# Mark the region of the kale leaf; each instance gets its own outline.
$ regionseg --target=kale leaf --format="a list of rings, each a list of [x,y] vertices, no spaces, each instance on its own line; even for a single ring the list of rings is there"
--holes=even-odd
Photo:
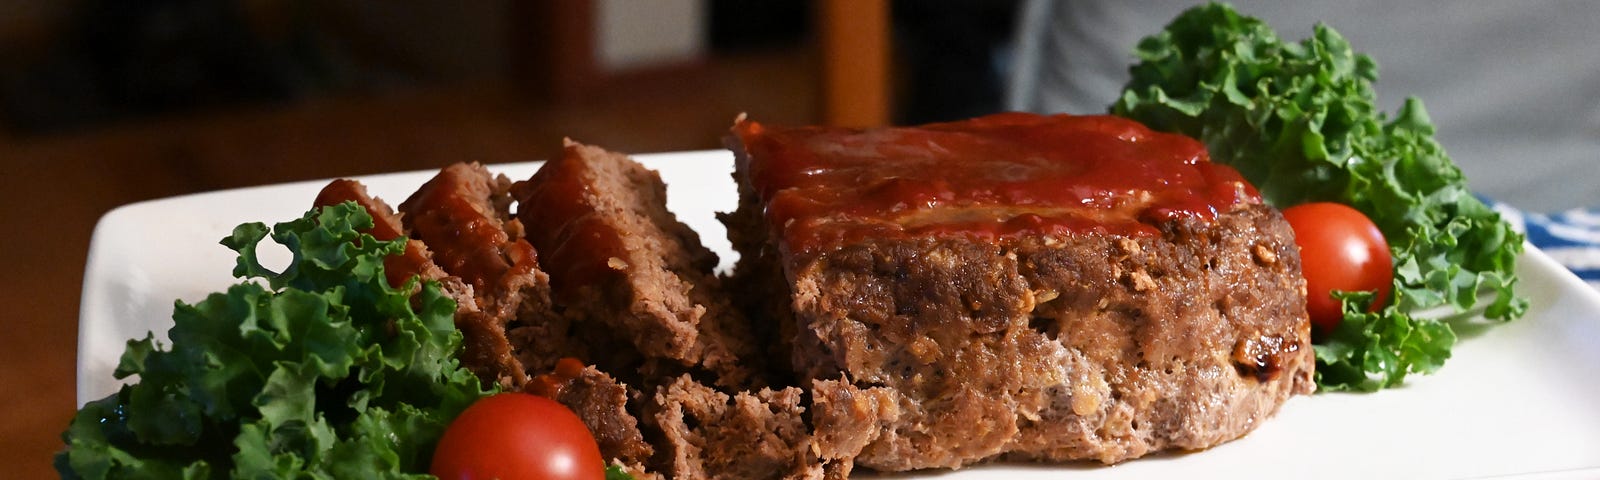
[[[1528,301],[1514,294],[1514,261],[1522,251],[1524,238],[1468,190],[1464,177],[1434,137],[1434,128],[1420,100],[1410,97],[1392,117],[1376,108],[1377,64],[1357,52],[1333,29],[1317,24],[1311,37],[1297,43],[1282,41],[1264,21],[1239,14],[1224,4],[1207,4],[1184,12],[1161,32],[1140,41],[1131,80],[1110,110],[1158,129],[1191,135],[1205,143],[1214,161],[1233,166],[1255,184],[1267,202],[1281,208],[1317,200],[1344,203],[1364,212],[1384,232],[1395,260],[1394,301],[1369,314],[1370,295],[1340,293],[1346,318],[1316,349],[1318,385],[1325,390],[1374,390],[1401,384],[1409,373],[1432,373],[1448,359],[1456,337],[1445,318],[1482,309],[1485,318],[1504,321],[1522,316]],[[1480,299],[1479,292],[1492,292],[1492,298]]]
[[[434,446],[450,419],[486,393],[475,376],[454,359],[462,339],[453,322],[455,304],[433,283],[413,279],[396,289],[385,280],[383,258],[404,250],[404,239],[383,242],[360,232],[373,226],[371,217],[353,202],[309,211],[302,218],[274,226],[270,236],[294,255],[281,273],[262,266],[255,249],[270,232],[262,223],[241,224],[221,243],[239,253],[235,275],[246,280],[191,306],[177,301],[167,349],[151,337],[130,341],[115,373],[118,378],[139,378],[110,396],[84,405],[63,435],[67,447],[54,462],[63,478],[423,478]]]

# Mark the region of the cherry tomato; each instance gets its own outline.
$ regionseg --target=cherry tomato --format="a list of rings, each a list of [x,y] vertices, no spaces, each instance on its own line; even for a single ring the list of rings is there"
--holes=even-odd
[[[564,479],[603,480],[605,465],[596,442],[588,429],[572,411],[554,400],[524,393],[502,393],[481,399],[468,408],[448,426],[434,453],[430,473],[444,480],[469,479]]]
[[[1380,230],[1361,212],[1343,204],[1320,202],[1299,205],[1283,210],[1283,214],[1294,230],[1301,253],[1303,274],[1307,283],[1307,309],[1312,325],[1325,334],[1335,329],[1343,319],[1340,302],[1332,297],[1332,291],[1376,291],[1375,309],[1386,303],[1392,287],[1393,267],[1390,250]]]

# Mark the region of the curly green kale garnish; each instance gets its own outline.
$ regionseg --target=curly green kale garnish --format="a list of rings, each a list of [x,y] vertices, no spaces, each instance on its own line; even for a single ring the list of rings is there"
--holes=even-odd
[[[1318,385],[1325,390],[1375,390],[1400,384],[1411,373],[1432,373],[1447,360],[1456,338],[1448,322],[1416,314],[1426,309],[1444,309],[1448,317],[1482,308],[1485,318],[1504,321],[1522,316],[1528,301],[1512,293],[1514,260],[1522,250],[1523,238],[1468,190],[1462,174],[1434,138],[1434,128],[1419,99],[1409,98],[1392,117],[1376,108],[1377,65],[1367,56],[1354,52],[1344,38],[1327,26],[1317,25],[1312,36],[1298,43],[1283,42],[1262,20],[1240,15],[1226,5],[1210,4],[1185,11],[1161,32],[1140,42],[1131,78],[1111,112],[1137,120],[1155,129],[1188,134],[1206,143],[1214,161],[1235,167],[1256,185],[1270,205],[1285,207],[1313,201],[1341,202],[1362,211],[1382,230],[1391,247],[1396,269],[1393,302],[1369,314],[1370,295],[1340,294],[1346,314],[1341,326],[1316,347]],[[1492,298],[1480,299],[1479,292],[1492,292]]]
[[[391,287],[384,277],[383,258],[403,251],[405,240],[381,241],[360,232],[371,227],[372,220],[360,206],[350,203],[309,211],[302,218],[274,226],[270,237],[293,253],[293,260],[279,273],[261,265],[255,248],[270,233],[263,223],[240,224],[222,243],[240,254],[234,274],[246,280],[193,305],[177,302],[168,336],[172,345],[165,349],[151,337],[130,341],[114,375],[138,380],[110,396],[84,405],[63,435],[68,448],[56,457],[55,466],[64,478],[423,478],[434,445],[449,421],[485,392],[475,377],[454,359],[462,338],[453,323],[455,304],[432,282]]]

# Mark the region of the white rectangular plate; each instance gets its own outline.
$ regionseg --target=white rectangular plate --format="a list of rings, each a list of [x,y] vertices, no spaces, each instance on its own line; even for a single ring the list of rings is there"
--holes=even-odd
[[[1065,465],[992,465],[955,471],[918,474],[951,478],[1054,478],[1067,473],[1077,478],[1467,478],[1528,475],[1539,478],[1600,478],[1600,295],[1531,245],[1518,263],[1519,291],[1531,298],[1532,308],[1526,317],[1509,324],[1465,331],[1446,368],[1436,375],[1413,377],[1405,387],[1371,394],[1322,394],[1291,399],[1278,415],[1242,439],[1201,452],[1160,455],[1109,467],[1089,463]],[[232,283],[233,252],[216,243],[241,222],[275,223],[300,217],[325,180],[190,195],[127,205],[106,214],[97,225],[89,252],[80,315],[77,387],[79,404],[113,393],[119,384],[111,375],[128,339],[143,338],[150,331],[164,339],[174,299],[193,302]],[[713,213],[733,209],[737,194],[730,177],[731,155],[720,150],[637,156],[641,162],[660,171],[669,188],[669,207],[697,231],[727,269],[736,257]],[[396,205],[436,172],[425,171],[363,177],[371,193]],[[529,177],[539,162],[491,166],[491,170],[518,180]]]

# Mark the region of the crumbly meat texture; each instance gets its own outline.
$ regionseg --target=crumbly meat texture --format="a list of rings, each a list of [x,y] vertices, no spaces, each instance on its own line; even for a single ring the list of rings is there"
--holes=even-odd
[[[700,243],[698,235],[666,209],[664,185],[657,174],[622,154],[568,141],[561,157],[547,162],[529,181],[517,183],[514,193],[519,203],[518,216],[528,228],[530,241],[541,251],[563,317],[558,325],[547,327],[556,338],[574,338],[570,343],[588,344],[590,350],[548,348],[536,355],[572,355],[647,388],[685,370],[704,370],[717,386],[736,388],[762,385],[762,365],[744,316],[732,306],[713,272],[718,258]]]
[[[1203,449],[1248,433],[1291,395],[1311,392],[1313,363],[1298,254],[1290,229],[1275,209],[1247,203],[1211,219],[1183,218],[1160,223],[1157,235],[1082,234],[1029,236],[999,243],[956,236],[864,239],[786,261],[750,180],[748,152],[734,140],[741,194],[740,209],[724,217],[741,258],[733,280],[751,312],[768,312],[777,325],[763,332],[786,353],[795,377],[853,385],[874,394],[853,416],[872,420],[870,428],[847,435],[829,433],[839,422],[813,422],[820,450],[839,456],[858,450],[854,464],[887,471],[960,466],[994,459],[1123,461],[1163,449]],[[829,399],[813,390],[814,402]]]
[[[587,366],[565,384],[555,396],[556,400],[574,411],[593,434],[604,458],[618,463],[633,471],[643,472],[655,449],[645,441],[637,419],[627,408],[630,393],[628,387],[609,375],[592,366]]]
[[[659,468],[668,477],[682,479],[721,478],[759,479],[819,479],[824,477],[823,465],[814,454],[809,428],[805,423],[802,391],[794,387],[778,390],[741,391],[730,395],[698,382],[685,374],[659,388],[653,400],[651,419],[661,434]]]
[[[825,476],[829,478],[847,478],[853,469],[856,457],[869,445],[885,432],[885,428],[900,417],[898,397],[892,389],[878,387],[859,387],[848,381],[834,380],[814,380],[810,385],[810,423],[812,427],[814,453],[823,464]]]
[[[446,167],[399,206],[406,229],[432,251],[432,259],[446,272],[471,286],[477,310],[457,312],[456,322],[464,337],[462,363],[481,377],[507,388],[520,388],[528,379],[527,371],[513,351],[506,332],[516,321],[536,321],[551,316],[548,276],[539,268],[537,252],[523,237],[521,222],[510,216],[509,179],[492,176],[482,165],[459,163]]]
[[[658,175],[621,154],[570,142],[562,157],[548,162],[534,177],[514,187],[520,215],[552,278],[553,300],[560,312],[559,318],[513,330],[511,339],[528,364],[555,362],[555,357],[570,356],[598,365],[585,368],[556,398],[576,410],[595,433],[603,454],[634,472],[676,478],[822,478],[826,468],[815,455],[803,406],[807,399],[800,388],[765,389],[764,358],[758,352],[750,326],[712,271],[718,260],[665,206],[665,187]]]
[[[1290,395],[1310,392],[1313,361],[1304,321],[1285,321],[1303,315],[1303,298],[1281,292],[1297,292],[1292,237],[1272,211],[1256,206],[1252,212],[1222,217],[1220,227],[1174,224],[1162,240],[1090,237],[1029,240],[1009,249],[948,240],[861,245],[840,251],[800,270],[794,290],[800,335],[795,347],[807,377],[844,374],[862,384],[881,385],[896,392],[901,413],[856,459],[859,464],[885,470],[955,467],[1004,454],[1010,458],[1049,460],[1095,459],[1110,464],[1167,448],[1202,449],[1240,436],[1271,415]]]
[[[811,478],[844,478],[849,473],[851,452],[829,465],[820,459],[806,419],[805,397],[799,388],[743,390],[731,394],[686,375],[661,380],[652,394],[646,395],[592,366],[584,366],[573,359],[562,359],[553,371],[530,380],[526,392],[554,398],[574,411],[594,435],[603,457],[639,478],[742,478],[746,479]],[[886,401],[848,385],[824,381],[830,404],[818,418],[830,424],[842,424],[841,435],[860,435],[873,425],[869,420]]]

